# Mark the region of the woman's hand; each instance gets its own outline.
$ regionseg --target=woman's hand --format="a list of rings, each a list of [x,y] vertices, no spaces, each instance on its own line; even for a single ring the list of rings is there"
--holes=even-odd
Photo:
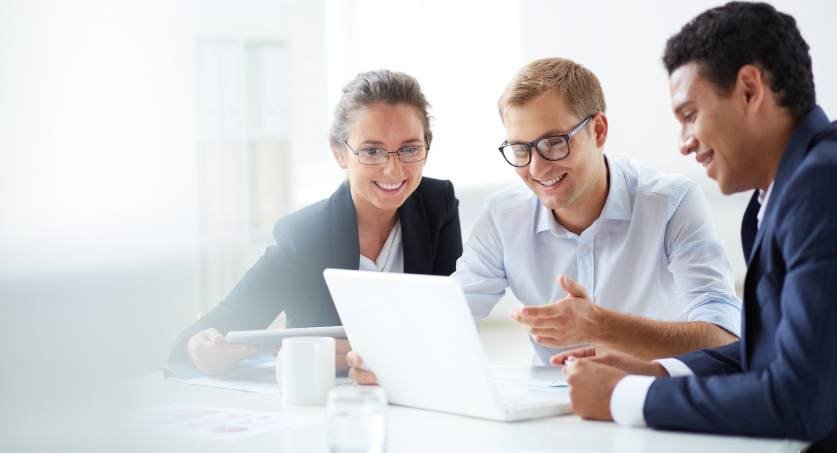
[[[347,339],[337,339],[335,343],[336,347],[335,354],[335,364],[336,372],[340,374],[347,371],[349,367],[347,363],[347,355],[351,350],[351,345]]]
[[[348,377],[354,382],[358,384],[371,385],[377,385],[377,377],[373,372],[363,369],[363,362],[361,357],[353,351],[349,351],[346,357],[347,365],[350,367]]]
[[[216,328],[210,328],[199,332],[190,337],[187,343],[187,352],[194,366],[204,374],[212,376],[221,374],[234,366],[242,359],[254,354],[257,350],[254,346],[241,344],[227,344],[222,334]]]

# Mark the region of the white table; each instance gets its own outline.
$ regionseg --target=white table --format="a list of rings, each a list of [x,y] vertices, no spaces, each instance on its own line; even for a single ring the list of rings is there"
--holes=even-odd
[[[574,416],[564,416],[513,423],[496,422],[390,405],[388,412],[388,453],[433,452],[669,452],[798,452],[806,445],[799,441],[691,434],[622,427],[611,423],[586,421]],[[202,387],[166,381],[159,374],[146,376],[127,383],[125,389],[127,409],[134,411],[169,403],[185,403],[271,411],[281,413],[286,416],[305,415],[316,418],[315,424],[282,432],[267,433],[229,443],[150,433],[142,430],[128,434],[138,451],[195,451],[206,452],[225,451],[248,452],[328,452],[325,409],[321,407],[282,409],[280,395],[268,395]]]

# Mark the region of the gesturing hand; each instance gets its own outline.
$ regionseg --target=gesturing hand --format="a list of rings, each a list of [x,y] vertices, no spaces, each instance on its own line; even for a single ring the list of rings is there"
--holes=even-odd
[[[559,286],[567,292],[567,297],[553,303],[541,306],[529,306],[513,310],[510,317],[525,326],[537,343],[550,347],[564,347],[576,344],[590,343],[595,342],[598,335],[599,325],[598,318],[601,314],[602,310],[591,301],[582,285],[566,276],[560,275],[556,278]]]

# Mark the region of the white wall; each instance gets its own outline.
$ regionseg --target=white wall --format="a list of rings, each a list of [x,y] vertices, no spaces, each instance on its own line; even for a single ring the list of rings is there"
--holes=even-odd
[[[141,370],[162,357],[158,345],[173,329],[171,317],[186,316],[193,304],[196,209],[194,186],[192,54],[189,19],[177,5],[160,2],[117,3],[101,1],[58,2],[3,1],[0,7],[0,194],[0,343],[17,346],[4,353],[5,370],[32,371],[32,375],[7,374],[5,378],[21,377],[35,387],[50,375],[37,373],[53,357],[58,370],[69,369],[68,380],[84,375],[109,376],[129,370]]]
[[[3,273],[11,263],[16,271],[44,272],[63,265],[86,266],[92,256],[116,258],[188,248],[194,227],[192,132],[192,100],[189,41],[178,24],[177,10],[161,2],[118,5],[107,2],[17,2],[5,4],[7,12],[0,16],[0,28],[10,36],[2,41],[4,62],[0,77],[0,148],[3,158],[0,199],[3,209],[3,256],[15,256],[14,264],[4,260]],[[153,230],[166,230],[166,235],[154,235]]]
[[[57,324],[80,324],[72,329],[86,338],[88,330],[127,335],[107,345],[135,348],[125,370],[150,370],[159,366],[175,333],[206,307],[198,300],[199,247],[198,158],[196,151],[196,43],[199,38],[286,40],[292,33],[293,63],[301,68],[292,79],[298,107],[289,126],[299,134],[294,145],[304,150],[304,140],[319,124],[310,117],[325,118],[324,62],[322,45],[322,1],[281,2],[270,0],[121,1],[85,0],[72,2],[0,0],[0,139],[0,309],[9,314],[0,321],[13,327],[16,316],[49,317]],[[300,21],[290,21],[290,8]],[[0,329],[0,336],[10,335],[8,329]],[[44,349],[50,344],[33,342]]]

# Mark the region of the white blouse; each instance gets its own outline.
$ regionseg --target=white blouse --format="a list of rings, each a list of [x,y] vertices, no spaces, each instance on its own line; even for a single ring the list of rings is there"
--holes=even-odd
[[[400,220],[397,220],[390,232],[387,239],[381,249],[376,260],[373,260],[360,254],[359,270],[366,271],[404,273],[404,267],[402,240]]]

